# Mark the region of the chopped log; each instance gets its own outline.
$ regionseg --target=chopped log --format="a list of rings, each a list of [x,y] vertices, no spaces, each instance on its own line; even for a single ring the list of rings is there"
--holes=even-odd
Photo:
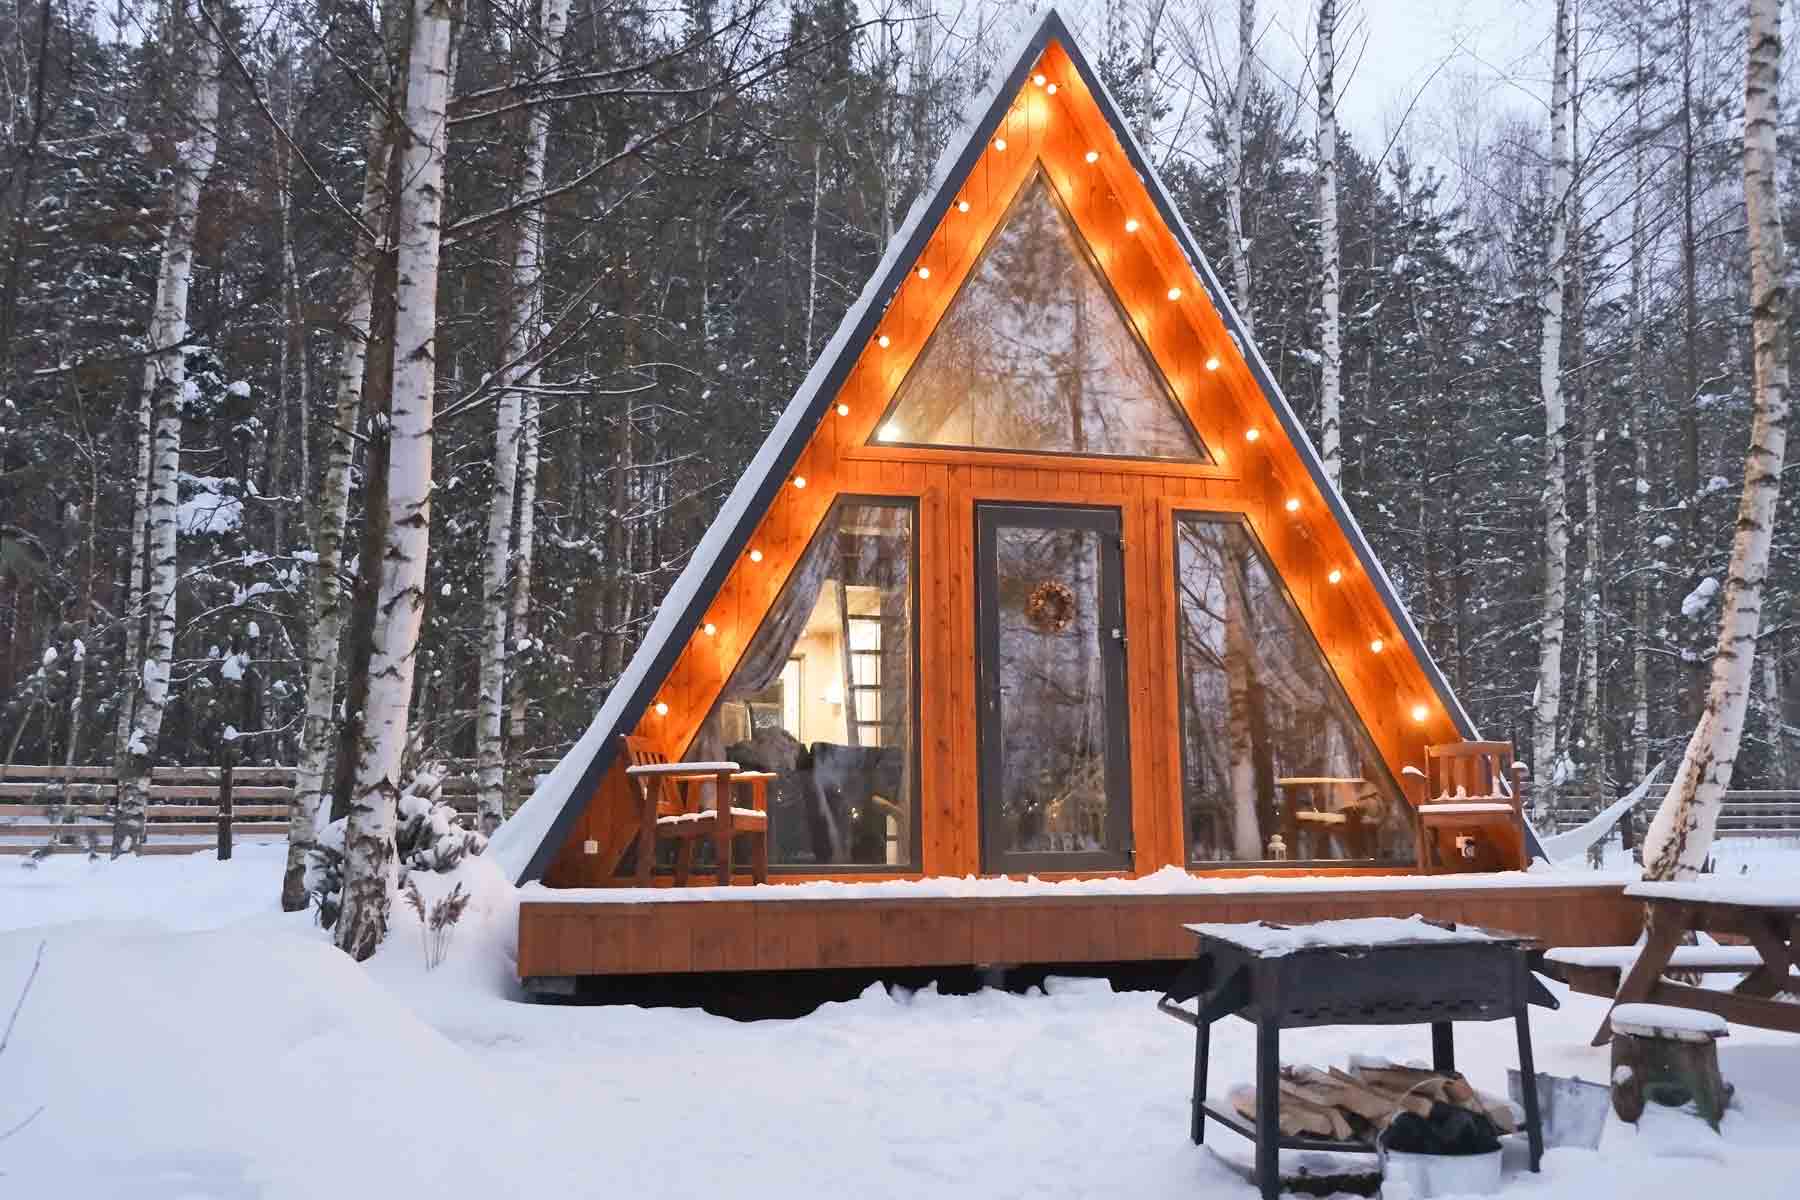
[[[1636,1123],[1649,1101],[1678,1108],[1692,1101],[1701,1117],[1717,1131],[1734,1089],[1722,1079],[1718,1066],[1716,1038],[1729,1034],[1727,1023],[1711,1014],[1648,1004],[1628,1004],[1616,1006],[1612,1015],[1612,1106],[1622,1120]]]
[[[1385,1103],[1389,1113],[1398,1108],[1404,1108],[1421,1117],[1428,1117],[1433,1099],[1416,1092],[1407,1094],[1373,1086],[1366,1081],[1340,1071],[1336,1068],[1331,1068],[1331,1075],[1341,1083],[1358,1090],[1377,1101]]]
[[[1333,1116],[1341,1123],[1342,1117],[1290,1097],[1282,1096],[1278,1105],[1278,1127],[1284,1136],[1310,1136],[1324,1138],[1335,1137]],[[1231,1089],[1228,1097],[1234,1109],[1247,1120],[1254,1123],[1256,1119],[1256,1090],[1247,1084]]]

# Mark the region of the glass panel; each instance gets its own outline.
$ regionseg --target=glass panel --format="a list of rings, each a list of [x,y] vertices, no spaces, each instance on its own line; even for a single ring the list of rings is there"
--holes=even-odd
[[[685,756],[690,761],[724,758],[751,769],[777,772],[769,791],[771,863],[794,865],[903,866],[910,862],[915,805],[913,734],[914,657],[913,626],[914,514],[911,501],[839,500],[784,587]]]
[[[941,321],[876,434],[877,442],[1040,452],[1208,461],[1207,455],[1177,407],[1162,378],[1088,256],[1081,238],[1040,172],[1025,187]]]
[[[1284,589],[1268,566],[1247,528],[1240,521],[1177,515],[1176,572],[1183,750],[1183,795],[1190,862],[1275,859],[1411,861],[1413,849],[1409,812],[1364,728]]]
[[[1108,849],[1106,666],[1102,659],[1101,579],[1104,535],[1094,529],[999,526],[994,534],[997,653],[995,663],[999,688],[998,745],[983,750],[1000,758],[987,777],[999,784],[999,838],[989,853],[1092,853]]]

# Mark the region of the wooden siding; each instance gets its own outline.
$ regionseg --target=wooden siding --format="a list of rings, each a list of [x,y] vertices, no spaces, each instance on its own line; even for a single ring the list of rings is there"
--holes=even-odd
[[[1552,946],[1629,944],[1642,929],[1642,905],[1624,897],[1621,883],[1587,885],[1231,893],[1207,895],[1116,895],[834,900],[728,899],[595,903],[530,900],[521,905],[518,975],[529,977],[805,969],[1125,962],[1176,959],[1191,956],[1194,941],[1181,926],[1188,922],[1271,920],[1290,923],[1349,917],[1422,915],[1529,934]]]
[[[920,828],[923,873],[957,876],[981,872],[976,757],[974,504],[989,499],[1117,507],[1124,529],[1133,831],[1137,873],[1184,863],[1172,544],[1174,513],[1191,510],[1240,514],[1260,541],[1396,779],[1426,744],[1460,736],[1274,415],[1181,250],[1059,45],[1051,44],[1036,69],[1059,85],[1057,95],[1027,82],[1003,123],[1004,152],[989,144],[958,193],[970,211],[951,206],[917,265],[894,299],[876,335],[866,346],[704,618],[717,632],[693,635],[636,731],[678,754],[688,745],[836,496],[904,496],[918,499]],[[870,445],[878,421],[1016,193],[1040,163],[1213,458],[1212,465],[1138,462]],[[600,786],[544,879],[550,886],[594,886],[610,881],[630,835],[630,792],[617,764]],[[1141,222],[1135,234],[1123,230],[1128,215]],[[1425,706],[1425,721],[1411,719],[1413,705]]]

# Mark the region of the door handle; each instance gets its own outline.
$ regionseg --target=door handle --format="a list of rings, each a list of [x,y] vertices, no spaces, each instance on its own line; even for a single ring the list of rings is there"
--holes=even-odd
[[[1111,639],[1122,648],[1126,647],[1127,641],[1125,630],[1121,627],[1115,626],[1110,629]]]

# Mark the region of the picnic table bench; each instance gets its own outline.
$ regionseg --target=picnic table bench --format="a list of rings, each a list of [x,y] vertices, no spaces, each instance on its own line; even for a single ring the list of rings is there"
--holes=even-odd
[[[1545,969],[1578,991],[1613,998],[1615,1006],[1647,1003],[1707,1012],[1744,1025],[1800,1033],[1800,944],[1800,888],[1778,889],[1751,880],[1699,880],[1684,882],[1644,882],[1629,886],[1624,894],[1646,903],[1646,938],[1641,946],[1555,949],[1545,954]],[[1671,971],[1697,973],[1743,973],[1746,977],[1730,990],[1714,990],[1664,978]],[[1728,938],[1743,944],[1687,946],[1681,942],[1689,933]],[[1596,1047],[1612,1039],[1611,1010],[1592,1038]]]

